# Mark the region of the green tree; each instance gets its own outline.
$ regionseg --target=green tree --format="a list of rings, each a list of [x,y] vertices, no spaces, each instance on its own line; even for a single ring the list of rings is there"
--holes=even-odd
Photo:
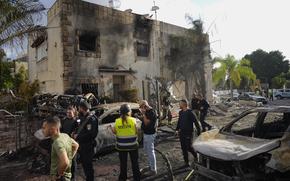
[[[273,78],[271,81],[272,88],[277,88],[277,89],[281,88],[285,85],[287,87],[289,87],[290,83],[290,71],[286,73],[281,73],[281,74]]]
[[[289,61],[285,60],[285,56],[283,56],[282,52],[278,51],[273,51],[269,52],[269,53],[260,49],[259,49],[244,57],[249,60],[250,60],[251,66],[258,79],[260,79],[262,83],[269,83],[271,86],[272,80],[273,78],[279,75],[284,72],[286,74],[289,70]]]
[[[0,83],[0,89],[10,89],[14,87],[14,82],[13,78],[11,74],[11,68],[13,68],[13,63],[11,62],[0,62],[0,78],[1,76]]]
[[[213,71],[213,80],[214,84],[217,84],[221,82],[229,82],[229,86],[231,91],[231,98],[233,95],[233,86],[239,87],[238,86],[240,85],[242,77],[247,79],[249,81],[255,82],[256,76],[250,66],[250,64],[249,60],[245,59],[243,59],[239,61],[236,60],[234,56],[228,55],[224,58],[215,58],[214,62],[220,64],[220,66]]]
[[[45,9],[43,5],[37,0],[1,0],[0,3],[0,47],[9,42],[13,44],[18,44],[23,41],[21,41],[28,33],[39,30],[39,26],[34,26],[41,16],[41,12]]]
[[[271,81],[272,88],[277,88],[275,89],[281,88],[285,85],[287,81],[285,77],[281,74],[281,75],[274,77]]]
[[[26,71],[24,66],[21,66],[18,71],[19,72],[15,74],[14,81],[14,86],[16,90],[18,90],[20,85],[22,85],[20,84],[28,80],[28,75],[27,71]]]

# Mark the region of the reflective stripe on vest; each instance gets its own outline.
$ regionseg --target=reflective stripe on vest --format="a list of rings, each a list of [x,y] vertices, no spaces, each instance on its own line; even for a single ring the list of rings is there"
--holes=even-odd
[[[127,117],[127,122],[122,123],[122,119],[120,118],[116,119],[115,125],[117,142],[116,145],[116,149],[119,150],[124,151],[138,149],[138,141],[137,132],[135,128],[136,124],[136,123],[135,119],[131,117]]]

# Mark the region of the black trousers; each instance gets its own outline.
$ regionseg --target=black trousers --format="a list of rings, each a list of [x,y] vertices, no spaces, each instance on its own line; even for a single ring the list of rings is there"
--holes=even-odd
[[[85,145],[80,144],[80,148],[79,152],[80,156],[80,161],[82,165],[86,178],[86,181],[94,181],[94,174],[93,163],[94,149],[92,144],[83,144]]]
[[[130,155],[131,163],[133,174],[134,181],[140,181],[140,173],[138,159],[138,150],[133,150],[131,151],[119,151],[120,166],[120,170],[119,181],[126,181],[127,179],[127,160],[128,154]]]
[[[189,161],[188,156],[188,152],[189,152],[194,156],[192,157],[197,158],[197,155],[192,145],[193,141],[193,135],[191,134],[184,134],[180,133],[179,139],[180,138],[181,147],[185,163],[188,163]]]
[[[205,118],[207,114],[207,111],[201,111],[200,114],[200,121],[202,128],[203,133],[205,130],[206,132],[206,127],[209,131],[212,127],[212,126],[206,122],[205,123]]]

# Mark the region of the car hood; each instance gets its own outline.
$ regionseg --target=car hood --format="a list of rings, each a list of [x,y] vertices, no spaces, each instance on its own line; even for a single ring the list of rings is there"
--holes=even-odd
[[[267,140],[248,137],[236,135],[228,135],[219,133],[219,130],[216,129],[203,133],[194,141],[193,146],[196,151],[203,155],[227,161],[235,161],[244,160],[252,157],[261,153],[267,152],[279,147],[281,141],[277,140]]]

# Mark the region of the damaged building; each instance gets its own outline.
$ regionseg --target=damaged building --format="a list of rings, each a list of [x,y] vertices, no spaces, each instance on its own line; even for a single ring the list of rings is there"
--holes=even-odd
[[[62,94],[70,90],[77,90],[81,93],[86,93],[91,92],[101,97],[106,96],[113,98],[116,101],[121,101],[120,91],[131,90],[133,89],[138,90],[138,98],[143,99],[148,99],[154,92],[155,80],[165,80],[172,86],[172,91],[177,98],[191,97],[193,92],[198,92],[204,94],[210,101],[212,96],[211,87],[211,72],[212,68],[209,48],[208,37],[206,34],[197,35],[203,37],[205,44],[201,48],[202,53],[199,57],[188,54],[183,49],[183,45],[178,38],[182,39],[186,39],[188,29],[151,19],[145,15],[134,14],[131,10],[122,11],[78,0],[57,0],[47,13],[47,26],[43,32],[38,32],[30,35],[28,51],[29,59],[29,79],[32,81],[37,79],[40,83],[40,88],[42,92],[56,93]],[[192,47],[196,46],[192,43]]]

